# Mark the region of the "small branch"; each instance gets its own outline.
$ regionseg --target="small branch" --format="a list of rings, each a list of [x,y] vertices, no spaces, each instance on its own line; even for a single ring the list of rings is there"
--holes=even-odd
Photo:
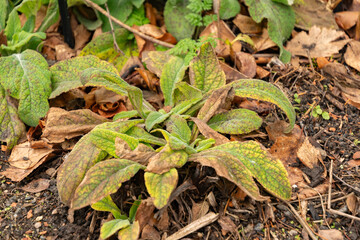
[[[332,209],[328,209],[327,212],[338,215],[343,216],[348,218],[353,219],[357,221],[360,221],[360,218],[355,216],[350,215],[339,211],[337,210]]]
[[[297,212],[295,208],[289,203],[287,201],[283,201],[290,209],[292,213],[293,213],[295,217],[298,221],[304,228],[307,232],[311,238],[311,239],[316,240],[317,240],[317,238],[310,227],[308,225],[303,219]]]
[[[133,33],[143,38],[159,45],[161,45],[169,48],[173,48],[175,46],[172,44],[170,44],[159,40],[144,34],[134,29],[133,29],[129,26],[115,18],[109,14],[102,8],[98,5],[94,3],[90,0],[84,0],[84,2],[85,2],[92,7],[97,10],[101,13],[106,16],[110,19],[115,23]]]
[[[219,218],[219,214],[216,214],[212,212],[210,212],[204,216],[194,221],[188,225],[178,231],[172,235],[166,238],[165,240],[177,240],[182,238],[188,235],[189,234],[194,232],[203,227],[208,225],[209,224],[214,222]]]
[[[111,32],[113,39],[114,47],[116,51],[122,53],[120,54],[125,55],[124,53],[119,47],[117,43],[114,29],[112,22],[112,21],[110,18],[108,19],[110,24]],[[109,16],[110,16],[110,14],[107,3],[105,3],[106,10]]]

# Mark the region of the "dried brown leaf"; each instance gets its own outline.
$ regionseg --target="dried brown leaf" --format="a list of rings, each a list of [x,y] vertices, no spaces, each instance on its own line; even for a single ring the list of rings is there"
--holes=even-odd
[[[239,14],[238,14],[233,21],[234,24],[239,28],[242,33],[247,34],[258,34],[262,32],[262,25],[261,23],[257,23],[250,17],[245,15]]]
[[[139,222],[140,229],[143,229],[145,226],[149,224],[152,225],[152,220],[154,216],[153,210],[154,212],[155,207],[153,204],[151,199],[145,199],[147,200],[142,200],[139,207],[138,208],[135,216],[135,220]]]
[[[251,78],[255,77],[256,73],[257,65],[255,61],[255,59],[251,54],[242,52],[233,52],[231,55],[232,60],[235,62],[238,69],[241,73],[247,76],[247,78]]]
[[[332,240],[343,240],[344,238],[342,232],[336,229],[330,229],[328,230],[319,230],[318,233],[323,239]]]
[[[356,24],[359,13],[358,11],[344,11],[342,12],[338,12],[334,14],[334,17],[336,22],[339,27],[345,30],[348,30]]]
[[[137,162],[144,165],[147,165],[150,158],[151,158],[157,154],[156,152],[146,145],[141,143],[133,150],[131,150],[131,149],[127,143],[127,142],[120,138],[116,138],[115,141],[116,154],[119,158],[123,158]]]
[[[354,68],[358,71],[360,71],[360,61],[359,57],[360,53],[360,42],[358,41],[352,40],[348,45],[344,56],[346,64]]]
[[[209,209],[209,203],[206,201],[204,201],[200,203],[193,202],[192,209],[192,221],[194,221],[204,216],[208,213]]]
[[[50,180],[48,179],[39,178],[41,179],[34,180],[29,183],[21,188],[23,190],[27,192],[35,193],[40,192],[47,189],[50,185]]]
[[[46,118],[45,124],[45,128],[43,132],[42,138],[51,143],[60,143],[64,141],[75,137],[84,135],[90,131],[96,126],[104,122],[108,121],[107,119],[98,115],[87,109],[84,109],[69,111],[59,108],[50,108]]]
[[[313,58],[322,57],[330,57],[334,54],[338,53],[350,40],[347,36],[343,31],[337,31],[332,29],[322,28],[314,26],[310,29],[308,34],[303,31],[297,34],[292,40],[288,42],[286,49],[295,55]]]
[[[221,134],[220,134],[211,128],[203,121],[199,119],[195,118],[191,118],[192,121],[194,121],[198,128],[201,133],[202,134],[207,138],[213,138],[215,141],[215,145],[220,145],[229,142],[230,140]]]
[[[359,199],[354,193],[353,191],[350,195],[349,194],[346,200],[346,204],[348,208],[352,214],[352,215],[356,215],[358,211],[360,203]]]

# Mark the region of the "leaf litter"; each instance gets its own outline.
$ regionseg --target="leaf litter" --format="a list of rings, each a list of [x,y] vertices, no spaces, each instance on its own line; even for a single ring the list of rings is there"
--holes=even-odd
[[[274,136],[270,137],[271,135],[269,131],[268,135],[269,134],[270,141],[271,140],[275,142],[272,146],[268,146],[273,153],[274,155],[279,156],[280,161],[281,160],[285,160],[287,164],[293,165],[288,167],[292,169],[293,170],[289,171],[288,172],[291,181],[295,183],[297,189],[292,189],[294,190],[293,195],[297,190],[297,197],[302,198],[314,197],[319,193],[325,193],[328,189],[328,184],[329,186],[328,180],[327,182],[328,177],[326,174],[326,170],[328,166],[327,162],[331,159],[338,161],[341,163],[347,164],[346,162],[352,155],[353,154],[345,155],[347,154],[344,150],[337,148],[330,148],[328,147],[332,144],[332,140],[320,142],[323,141],[318,139],[318,140],[324,148],[326,150],[327,154],[326,158],[324,160],[324,151],[316,145],[311,137],[311,135],[307,136],[305,136],[303,132],[307,132],[313,135],[317,132],[311,128],[316,128],[317,130],[325,132],[327,134],[329,134],[333,132],[330,126],[331,126],[335,126],[336,130],[337,133],[341,133],[341,131],[346,131],[342,129],[350,130],[349,134],[353,133],[354,134],[349,136],[353,141],[354,139],[353,135],[357,135],[358,128],[350,127],[342,127],[345,125],[335,125],[337,124],[334,119],[337,117],[343,121],[345,122],[343,123],[359,123],[359,121],[356,122],[356,115],[353,113],[356,112],[353,108],[348,107],[348,105],[345,105],[348,112],[344,115],[337,110],[331,104],[335,101],[333,100],[326,100],[327,105],[323,104],[322,103],[322,108],[325,110],[329,111],[332,118],[331,122],[328,124],[331,125],[327,126],[325,121],[320,119],[314,119],[305,113],[301,113],[303,118],[306,120],[302,119],[298,119],[298,123],[301,127],[296,126],[297,131],[295,135],[293,132],[287,135],[282,133],[277,133],[274,135],[278,134],[280,136]],[[218,56],[222,56],[229,59],[230,58],[233,64],[232,66],[228,64],[229,60],[226,64],[227,64],[227,71],[224,70],[227,82],[232,82],[230,81],[236,80],[240,78],[246,78],[243,74],[247,75],[247,77],[253,77],[257,71],[258,67],[260,67],[256,64],[255,60],[258,60],[258,57],[254,57],[245,50],[245,52],[241,52],[241,50],[244,51],[243,45],[244,46],[243,42],[238,41],[236,42],[231,46],[224,44],[224,42],[218,41],[218,45],[216,46],[222,46],[221,50],[217,47],[215,50]],[[332,63],[330,63],[327,68],[326,66],[324,72],[330,76],[329,78],[325,80],[326,85],[330,88],[331,92],[331,93],[326,92],[327,97],[330,93],[332,97],[337,97],[338,101],[349,103],[357,106],[359,105],[355,105],[358,103],[356,96],[358,96],[357,92],[356,92],[359,88],[356,83],[356,75],[355,77],[353,73],[350,73],[343,68],[340,64],[336,65]],[[192,209],[197,208],[195,207],[199,204],[207,206],[207,202],[203,198],[199,197],[199,192],[195,193],[190,191],[187,196],[182,196],[182,198],[187,198],[185,199],[178,199],[177,202],[178,202],[176,207],[174,204],[170,205],[170,213],[166,212],[163,209],[162,212],[163,213],[160,217],[160,221],[166,219],[169,221],[169,218],[175,219],[175,221],[184,225],[192,223],[191,222],[191,220],[186,217],[186,212],[190,213],[189,209],[191,209],[188,205],[192,206],[193,208]],[[312,52],[310,56],[309,53],[311,51],[307,52],[307,48],[302,46],[298,53],[294,50],[296,55],[307,57],[305,58],[323,55],[324,56],[329,56],[338,53],[340,49],[344,47],[347,42],[348,44],[349,40],[345,38],[347,37],[345,36],[340,34],[335,36],[330,40],[326,40],[326,39],[330,39],[329,36],[333,36],[331,34],[327,34],[327,38],[325,39],[326,41],[310,41],[310,45],[314,43],[316,45],[314,49],[310,49],[313,51]],[[135,222],[135,224],[130,227],[123,230],[119,235],[124,235],[123,237],[130,232],[136,233],[135,235],[140,234],[140,230],[142,230],[143,231],[141,236],[144,238],[146,236],[160,236],[161,231],[168,230],[170,222],[169,224],[169,222],[162,227],[158,224],[161,222],[155,223],[159,220],[150,214],[147,221],[145,221],[149,223],[147,225],[143,224],[144,225],[140,224],[140,228],[137,224],[137,222]],[[261,36],[263,43],[262,42],[260,46],[255,40],[255,46],[258,46],[256,50],[259,51],[263,51],[269,48],[271,48],[275,46],[271,39],[268,37],[267,30],[263,28],[261,32],[261,29],[258,24],[253,24],[255,23],[250,21],[250,28],[249,26],[244,26],[240,27],[239,25],[239,28],[241,32],[254,31],[256,31],[252,33],[263,33],[263,36]],[[218,221],[218,225],[215,226],[219,226],[223,229],[222,230],[217,232],[216,230],[208,231],[213,237],[215,233],[215,236],[225,236],[230,233],[227,232],[234,232],[235,227],[241,226],[244,227],[243,223],[239,220],[235,220],[231,217],[226,216],[226,217],[222,216]],[[216,175],[214,175],[212,170],[213,169],[204,167],[204,169],[198,171],[200,175],[204,173],[203,178],[200,178],[200,179],[196,176],[192,176],[193,181],[198,181],[200,180],[203,185],[204,186],[198,186],[199,189],[196,191],[199,191],[203,193],[207,192],[206,186],[210,188],[207,189],[213,189],[214,181],[214,180],[208,177],[204,177],[204,175],[212,176],[216,179]],[[102,114],[100,110],[101,109],[105,109],[105,112],[113,112],[116,114],[114,109],[114,104],[118,103],[122,103],[124,106],[127,105],[125,101],[123,95],[121,99],[122,100],[114,101],[110,98],[107,99],[95,107],[91,107],[90,109],[94,112],[96,112],[101,115]],[[245,211],[245,210],[250,212],[255,210],[250,211],[246,209],[251,209],[252,203],[248,198],[244,197],[236,201],[231,201],[235,203],[234,204],[233,207],[225,208],[226,211],[233,214],[235,213],[237,214],[239,213],[235,211]],[[91,130],[96,123],[92,124],[94,125],[86,126],[82,125],[81,127],[85,127],[86,128],[79,131],[75,130],[73,131],[75,132],[79,132],[74,135],[73,135],[72,131],[68,132],[64,131],[66,130],[60,131],[66,135],[62,136],[58,134],[57,134],[50,130],[46,130],[46,123],[45,126],[45,131],[51,132],[51,134],[54,134],[54,137],[59,137],[59,140],[55,141],[56,143],[60,143],[64,141],[65,139],[69,138],[73,138],[80,135],[85,133]],[[357,42],[355,41],[351,41],[347,47],[346,53],[344,57],[346,62],[349,66],[354,68],[358,70],[356,65],[357,59],[353,57],[356,56],[356,46]],[[91,163],[97,162],[97,161],[105,156],[101,154],[101,150],[97,149],[95,145],[94,145],[90,141],[83,145],[84,149],[83,153],[86,155],[86,151],[85,150],[95,151],[89,155],[87,155],[89,158],[89,162],[87,163],[93,162]],[[296,92],[300,88],[296,81],[292,83],[290,83],[294,85],[290,85],[285,81],[283,80],[288,80],[293,81],[294,79],[290,72],[285,72],[289,69],[287,68],[281,70],[284,72],[281,72],[277,73],[285,79],[282,79],[278,79],[285,84],[290,91],[292,93]],[[113,54],[114,60],[110,60],[110,62],[112,61],[116,67],[118,71],[123,70],[128,71],[131,67],[131,65],[124,68],[122,67],[125,62],[124,60],[117,60],[117,58],[121,55],[118,55],[114,54],[112,46],[112,40],[108,34],[107,39],[108,47],[109,51]],[[156,86],[160,85],[156,85],[156,80],[152,79],[150,80],[145,78],[148,77],[148,73],[141,72],[143,73],[140,73],[138,79],[140,79],[146,84],[140,84],[138,85],[142,88],[148,88],[148,90],[146,91],[152,92],[156,92]],[[148,68],[150,71],[149,73],[153,73],[160,77],[163,69],[163,64],[161,63],[150,63],[149,60],[144,60],[148,56],[146,52],[143,52],[142,57],[143,57],[142,61],[147,61],[146,64]],[[58,60],[62,59],[66,59],[70,57],[73,57],[79,54],[79,52],[75,52],[69,48],[64,45],[64,47],[58,47],[58,51],[57,52],[58,56],[53,58]],[[213,134],[218,133],[213,130],[208,126],[206,122],[215,114],[217,114],[223,110],[227,106],[222,106],[218,108],[216,106],[216,108],[214,112],[210,111],[212,113],[206,118],[205,122],[201,123],[200,124],[203,127],[199,127],[200,131],[204,132],[213,133]],[[153,151],[146,145],[138,145],[142,147],[140,147],[134,152],[138,153],[134,155],[134,158],[139,157],[146,160],[148,157],[153,155]],[[77,24],[78,28],[76,37],[81,36],[84,38],[77,41],[79,46],[84,45],[88,40],[87,33],[85,30],[84,26],[80,24]],[[339,230],[334,231],[330,230],[320,230],[319,233],[321,235],[328,238],[333,237],[336,239],[340,239],[341,236],[342,238],[342,234]],[[160,37],[160,35],[153,34],[154,32],[163,30],[163,28],[154,28],[153,26],[149,26],[143,25],[146,27],[142,27],[142,31],[149,34],[150,35]],[[356,215],[356,212],[353,210],[357,207],[354,207],[356,201],[353,195],[348,197],[346,203],[352,214]],[[120,153],[118,148],[116,154],[116,155],[120,156],[119,154],[130,156],[126,153],[125,148],[126,148],[125,141],[120,139],[121,138],[116,138],[116,140],[120,146],[121,151]],[[318,92],[324,91],[320,84],[316,83],[313,84],[315,85],[310,85],[309,94],[313,96]],[[221,38],[225,41],[227,41],[226,40],[231,42],[235,37],[232,30],[228,27],[228,21],[227,23],[223,22],[220,23],[223,24],[225,29],[230,33],[230,37],[219,37]],[[121,190],[126,187],[132,191],[131,195],[133,198],[136,191],[139,195],[139,187],[134,185],[133,183],[128,183],[130,184],[125,184],[125,185]],[[256,236],[254,228],[254,226],[249,224],[245,230],[244,233],[248,235],[249,236]],[[240,219],[251,219],[255,223],[259,223],[258,220],[257,220],[248,214],[247,214],[243,212],[239,215]],[[32,171],[38,167],[42,164],[43,164],[42,161],[46,161],[42,158],[39,160],[35,160],[37,159],[33,157],[34,161],[31,165],[34,167],[31,171]],[[220,183],[216,181],[217,183],[215,184],[223,184],[221,188],[220,192],[224,191],[226,189],[229,193],[233,190],[233,186],[230,185],[230,190],[228,187],[229,184],[225,183]],[[217,200],[219,203],[223,202],[225,203],[228,199],[225,198],[219,194],[219,190],[214,191],[217,195]],[[13,170],[9,169],[6,169],[5,172],[8,171],[12,171],[13,177],[17,174],[19,174],[18,178],[21,179],[20,178],[25,175],[19,170]],[[28,167],[27,162],[26,164],[27,159],[24,159],[20,161],[14,161],[18,163],[17,167]],[[150,208],[145,210],[141,210],[138,212],[140,217],[140,213],[146,213],[144,212],[150,213],[154,211],[154,209],[152,203],[148,203],[151,207]],[[245,62],[247,58],[250,58],[251,63],[250,70],[244,70],[244,66],[246,66],[247,65],[243,63]],[[267,115],[267,113],[272,111],[270,107],[269,110],[266,110],[262,111],[258,110],[257,112],[262,115]],[[159,102],[160,100],[160,104],[157,104],[156,108],[162,108],[161,104],[162,98],[157,96],[158,99],[152,103]],[[291,42],[292,41],[298,36],[302,36],[303,35],[298,35],[302,33],[300,33],[292,39],[287,45],[287,49],[292,47]],[[98,55],[101,59],[106,59],[107,56],[110,56],[110,54],[104,54],[102,55]],[[340,40],[340,42],[334,42],[333,40],[335,37],[335,41],[339,36],[345,39],[346,40]],[[334,140],[335,138],[335,142],[339,142],[340,137],[332,135],[331,136]],[[306,76],[301,76],[302,72],[300,71],[295,71],[300,75],[300,79],[299,81],[304,78],[306,78]],[[237,19],[238,18],[240,19],[250,18],[246,15],[242,16],[238,15]],[[322,47],[321,45],[327,41],[331,44],[323,48]],[[111,118],[115,115],[112,113],[110,115],[106,113],[104,116],[108,118]],[[268,41],[269,45],[268,46],[270,47],[261,47],[261,45],[263,46],[264,45],[264,41]],[[201,213],[199,217],[204,217],[207,215],[205,215],[207,211],[200,211],[204,213]],[[53,122],[61,126],[61,122],[60,122],[55,119]],[[161,53],[163,52],[154,51],[150,51],[152,52],[147,52],[154,54]],[[307,99],[306,94],[305,95],[301,95],[302,102],[304,100],[302,99]],[[260,66],[270,71],[274,70],[265,66]],[[99,121],[109,121],[104,118],[95,117],[96,120],[97,118],[102,119]],[[93,91],[103,91],[96,88],[93,88],[92,92]],[[231,141],[226,137],[225,136],[224,142],[226,142]],[[106,99],[109,95],[111,94],[105,93],[106,94],[103,93]],[[290,153],[283,149],[282,148],[286,149],[291,148],[291,149]],[[159,57],[155,56],[152,61],[159,59]],[[274,76],[270,75],[269,79],[270,79],[274,80]],[[337,96],[342,96],[342,97],[347,100],[344,101],[340,98]],[[303,42],[307,42],[306,38],[305,38],[300,41]],[[221,62],[220,61],[220,66],[224,66],[225,63]],[[337,174],[341,174],[341,170],[337,170]],[[170,225],[173,229],[172,228],[173,233],[175,230],[173,225]],[[63,114],[59,112],[59,117],[66,113],[64,112]],[[312,36],[314,35],[308,35],[313,39],[317,39]],[[82,54],[86,55],[90,52],[86,53],[85,52],[84,50]],[[269,125],[268,120],[263,124]],[[74,87],[79,87],[82,85],[76,85],[75,83]],[[321,128],[317,127],[316,127],[320,122]],[[306,129],[306,126],[310,126],[310,130]],[[175,212],[173,208],[177,208],[175,209],[181,211]],[[65,213],[63,213],[61,217],[65,218]],[[215,171],[216,170],[222,169],[219,167],[219,168],[215,167]],[[55,185],[53,185],[50,181],[50,188]],[[307,104],[309,105],[313,102],[308,101]],[[351,149],[356,148],[356,143]],[[200,190],[205,187],[205,192]],[[156,23],[156,21],[152,21],[152,25]],[[340,27],[345,28],[349,28],[342,25]],[[230,98],[226,100],[232,102],[231,98]],[[232,51],[236,52],[236,54],[231,54]],[[153,30],[144,29],[148,27]],[[245,27],[249,27],[247,28],[251,30],[245,30]],[[256,102],[259,104],[263,104],[263,102]],[[309,85],[308,82],[305,82],[305,85]],[[218,138],[214,135],[212,135],[215,139]],[[16,150],[16,146],[13,150],[14,153]],[[31,148],[28,148],[27,151],[31,151]],[[45,166],[48,164],[52,164],[51,162],[49,163],[44,164]],[[183,173],[180,172],[179,174],[181,177]],[[51,53],[51,52],[47,53],[50,57]],[[304,103],[304,106],[300,106],[302,107],[302,109],[306,106]],[[26,172],[26,174],[30,174],[32,172]],[[165,183],[167,183],[167,181],[163,180],[161,180]],[[310,217],[314,217],[311,212]],[[271,228],[270,232],[273,233],[272,230],[275,230]],[[94,43],[93,45],[89,44],[87,45],[90,46],[94,46]],[[159,176],[157,179],[155,177],[156,180],[160,180]],[[215,24],[212,25],[213,29],[216,24]],[[58,44],[55,44],[51,46],[53,47]],[[61,56],[61,55],[63,51],[64,56]],[[236,139],[236,134],[235,137],[230,139]],[[282,143],[283,146],[279,148],[279,147]],[[240,203],[241,209],[238,208]],[[213,33],[217,33],[216,29]],[[200,120],[194,120],[197,121],[199,125],[199,121]],[[55,129],[57,129],[56,125],[54,125]],[[195,170],[195,168],[191,168],[191,170]],[[64,170],[60,170],[60,174]],[[160,190],[154,189],[154,191],[158,191]],[[274,208],[278,208],[274,204]],[[200,230],[199,234],[203,234]],[[332,51],[327,51],[332,48]],[[209,125],[211,125],[211,122],[208,122]],[[147,9],[152,9],[149,7],[147,7]],[[254,27],[255,30],[250,29]],[[143,70],[136,70],[140,72]],[[324,80],[319,80],[319,82],[322,81],[325,81]],[[355,161],[357,158],[353,157]],[[326,51],[321,50],[321,49],[325,49]],[[156,204],[160,204],[161,203],[157,202]],[[248,4],[250,4],[250,1],[248,1]],[[229,33],[227,33],[223,35],[227,35]],[[153,67],[151,67],[151,64],[153,64]],[[351,68],[350,71],[354,71]],[[87,95],[88,93],[88,89],[86,93]],[[329,96],[327,99],[331,99]],[[294,102],[293,100],[293,104],[297,104]],[[94,114],[90,113],[88,114],[92,115]],[[80,123],[83,120],[79,120]],[[354,164],[353,166],[354,168],[356,164]],[[312,188],[316,189],[314,190],[310,189]],[[42,192],[46,192],[48,190],[46,190]],[[146,201],[142,201],[143,204]],[[258,234],[258,236],[262,234],[256,233]],[[125,239],[130,239],[130,237],[129,237]],[[77,50],[81,49],[81,47],[77,47],[80,48]],[[223,135],[218,134],[222,137]],[[291,159],[292,159],[290,164],[290,158]],[[166,60],[166,54],[165,56],[164,54],[165,58]],[[67,92],[68,94],[67,90],[63,92]],[[96,100],[96,104],[94,105],[98,104]],[[85,109],[81,109],[81,112],[83,110]],[[52,125],[48,123],[47,125]],[[129,147],[127,146],[127,147],[129,151]],[[348,163],[350,165],[351,165],[349,161]],[[296,178],[297,180],[299,182],[296,182]],[[155,201],[159,201],[159,199],[158,199]],[[312,122],[309,121],[312,119]],[[79,166],[82,167],[86,167],[84,166]],[[141,53],[141,49],[139,49],[140,51]],[[305,48],[305,52],[304,54],[304,50]],[[93,52],[96,54],[99,54],[97,53]],[[331,83],[335,83],[334,85]],[[92,105],[94,104],[90,104],[88,105]],[[126,108],[122,110],[126,110]],[[50,108],[50,110],[52,109],[54,108]],[[79,111],[80,113],[80,110],[75,110]],[[343,138],[347,138],[346,136]],[[264,141],[262,140],[260,139],[260,141]],[[286,163],[285,166],[286,167],[287,167]],[[69,170],[70,172],[70,168],[68,168]],[[27,171],[30,169],[26,169]],[[72,179],[68,180],[72,181]],[[320,182],[318,182],[320,178]],[[117,195],[118,197],[121,195]],[[281,210],[277,210],[278,212]],[[90,214],[94,214],[96,213],[92,213]],[[133,233],[132,237],[134,237]],[[269,50],[272,51],[273,49]],[[80,90],[83,91],[84,89]],[[321,100],[325,101],[324,99]],[[6,182],[5,187],[7,184]],[[160,199],[162,202],[163,200]],[[222,34],[219,35],[222,36]],[[253,39],[255,39],[254,36]],[[318,133],[321,134],[321,132]],[[70,167],[70,165],[67,166]],[[41,179],[38,180],[41,181]],[[144,188],[143,191],[145,191]],[[290,75],[285,75],[288,74]],[[253,101],[255,100],[250,100]],[[314,125],[315,127],[312,126]],[[55,160],[58,161],[60,160]],[[56,168],[58,167],[57,165]],[[339,206],[341,205],[336,205]],[[201,209],[203,208],[202,206]],[[257,227],[256,225],[255,228]],[[86,145],[86,149],[85,148]]]

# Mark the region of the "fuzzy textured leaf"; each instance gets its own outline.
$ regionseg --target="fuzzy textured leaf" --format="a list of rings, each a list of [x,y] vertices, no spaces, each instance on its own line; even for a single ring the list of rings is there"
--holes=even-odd
[[[220,8],[219,13],[221,19],[228,19],[236,16],[240,11],[240,3],[236,0],[222,0],[220,4]]]
[[[104,223],[101,227],[100,234],[101,239],[106,239],[108,238],[117,232],[118,230],[123,229],[131,225],[128,219],[115,219]]]
[[[140,233],[140,226],[138,221],[135,221],[135,222],[126,228],[123,229],[119,231],[118,235],[118,239],[121,240],[138,240]]]
[[[104,159],[107,155],[107,153],[94,145],[91,141],[90,137],[90,133],[81,138],[79,142],[75,146],[59,169],[57,176],[57,186],[59,193],[61,201],[69,206],[72,199],[75,191],[78,186],[84,178],[86,172],[94,165],[98,162]]]
[[[173,106],[174,104],[174,91],[176,87],[176,84],[182,80],[185,74],[187,67],[184,63],[184,61],[181,57],[171,56],[170,60],[165,64],[160,80],[160,86],[164,96],[164,105],[167,106]]]
[[[31,50],[27,50],[19,54],[14,54],[10,56],[0,58],[0,84],[2,85],[6,92],[10,96],[19,100],[18,112],[21,120],[29,126],[36,126],[40,118],[45,116],[49,108],[48,100],[47,100],[51,92],[51,82],[50,80],[51,74],[48,69],[48,65],[45,59],[38,52]]]
[[[284,111],[289,119],[289,126],[285,129],[285,133],[290,132],[293,128],[295,123],[296,117],[295,111],[290,102],[283,92],[278,88],[272,84],[261,80],[255,79],[242,79],[232,83],[232,86],[235,91],[235,95],[242,97],[246,97],[255,99],[269,102],[274,104]]]
[[[122,183],[128,180],[133,176],[141,169],[145,169],[145,166],[137,163],[130,160],[122,159],[111,159],[99,162],[89,169],[80,185],[78,187],[75,192],[71,206],[72,209],[79,209],[86,206],[94,203],[100,200],[106,196],[117,191],[120,187]]]
[[[9,150],[14,146],[15,146],[19,138],[24,134],[26,129],[25,126],[18,116],[16,106],[6,94],[2,86],[0,84],[0,141],[6,142]]]
[[[249,195],[257,200],[264,200],[267,198],[260,195],[259,190],[254,181],[253,177],[266,189],[275,196],[284,199],[289,199],[291,195],[291,188],[286,169],[278,159],[274,159],[265,149],[262,145],[254,141],[240,142],[235,141],[223,144],[190,156],[189,160],[199,162],[204,165],[214,168],[218,175],[224,177],[233,182],[237,185]]]
[[[165,5],[164,12],[164,19],[166,27],[169,33],[171,33],[176,39],[178,41],[185,38],[191,38],[193,34],[195,27],[184,17],[192,11],[186,7],[190,1],[186,0],[168,0]]]
[[[210,43],[206,43],[201,46],[199,55],[192,60],[190,64],[190,69],[189,73],[190,79],[191,84],[204,92],[208,92],[212,90],[216,89],[225,85],[226,79],[225,73],[220,66],[217,58],[213,48]]]
[[[8,2],[8,0],[0,0],[0,33],[3,29],[4,31],[7,16]]]
[[[262,118],[259,117],[256,112],[246,109],[234,109],[227,112],[215,115],[209,120],[208,125],[213,129],[221,133],[230,134],[245,134],[250,132],[256,130],[261,127],[262,122]]]
[[[150,112],[150,113],[147,117],[145,121],[145,126],[148,131],[149,131],[157,124],[161,123],[167,119],[171,114],[171,112],[167,113],[165,113],[153,111],[154,112]]]
[[[91,206],[94,210],[101,211],[106,211],[111,212],[116,219],[127,219],[127,217],[126,215],[122,215],[120,210],[117,206],[113,201],[110,195],[107,196],[93,204]]]
[[[158,174],[149,172],[146,172],[144,176],[145,180],[145,184],[148,191],[151,197],[154,198],[154,205],[159,209],[165,206],[167,203],[172,192],[175,188],[177,184],[178,180],[178,174],[177,169],[173,168],[167,172],[162,174]]]
[[[114,65],[119,72],[125,64],[129,57],[134,56],[138,56],[139,54],[138,49],[132,41],[128,41],[129,36],[130,32],[122,28],[120,29],[115,29],[116,41],[119,47],[125,54],[118,53],[115,49],[112,35],[109,31],[102,34],[94,39],[84,47],[80,53],[80,56],[93,55]],[[108,22],[108,18],[104,21]]]
[[[188,144],[189,144],[191,137],[191,131],[188,125],[186,120],[184,118],[177,114],[173,114],[167,122],[166,125],[168,131],[174,136],[180,139],[184,142]]]
[[[44,32],[59,19],[59,10],[58,1],[56,0],[50,0],[48,5],[46,14],[37,31],[42,32]]]
[[[172,168],[176,167],[179,168],[183,166],[187,161],[188,157],[188,154],[183,150],[173,150],[168,146],[170,145],[166,145],[161,151],[151,158],[149,159],[149,163],[146,169],[146,171],[154,173],[161,174],[167,172]]]
[[[129,146],[132,150],[136,148],[139,143],[138,140],[124,133],[137,124],[142,123],[144,120],[127,120],[129,121],[118,122],[114,122],[104,123],[94,128],[90,133],[90,138],[93,144],[107,152],[111,155],[116,157],[115,139],[118,137],[122,139],[127,142]]]
[[[122,22],[125,22],[128,18],[132,12],[133,8],[131,1],[127,0],[108,0],[107,2],[110,14],[110,15],[114,17]],[[108,17],[100,13],[100,17],[103,22],[102,29],[103,32],[109,32],[111,29]],[[114,26],[118,28],[119,27],[113,24]]]
[[[16,7],[17,11],[24,13],[28,19],[31,15],[36,15],[38,10],[40,9],[42,1],[40,0],[23,0],[20,5]]]
[[[146,131],[142,128],[137,126],[134,126],[125,133],[130,136],[135,138],[141,142],[146,143],[153,144],[161,146],[163,146],[167,143],[166,142],[164,139],[156,137],[152,135]]]
[[[142,62],[146,64],[147,69],[148,69],[155,74],[160,78],[164,67],[165,65],[169,60],[171,56],[168,52],[169,51],[144,51],[142,54]]]
[[[280,50],[280,59],[284,62],[289,62],[291,58],[291,54],[283,48],[283,42],[289,38],[294,27],[295,23],[295,16],[294,12],[290,6],[286,5],[270,0],[245,0],[246,5],[249,7],[249,11],[250,15],[255,22],[260,23],[264,18],[268,19],[268,29],[269,37],[279,46]]]
[[[97,68],[108,71],[113,73],[118,74],[116,68],[111,64],[105,61],[100,60],[97,56],[80,56],[70,59],[61,61],[53,65],[50,69],[52,76],[52,81],[53,91],[50,96],[50,98],[54,98],[59,95],[72,89],[77,88],[83,86],[81,79],[81,74],[83,70],[90,68]]]

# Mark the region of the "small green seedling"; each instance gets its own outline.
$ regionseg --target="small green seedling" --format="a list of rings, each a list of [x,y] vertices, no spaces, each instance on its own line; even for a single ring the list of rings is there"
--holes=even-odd
[[[296,92],[294,95],[294,101],[299,104],[301,103],[301,99],[300,99],[298,94]]]
[[[330,117],[329,113],[321,109],[321,108],[318,104],[314,109],[313,107],[312,113],[311,113],[313,117],[318,118],[320,116],[325,120],[329,120],[330,118]]]

